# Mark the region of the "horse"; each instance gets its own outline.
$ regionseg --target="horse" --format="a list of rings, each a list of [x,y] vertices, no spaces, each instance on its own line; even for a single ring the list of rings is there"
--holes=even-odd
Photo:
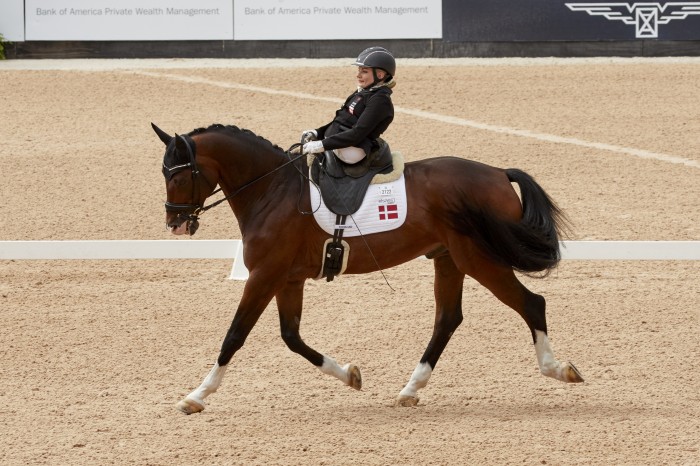
[[[531,333],[541,374],[568,383],[584,382],[580,373],[572,363],[557,361],[548,338],[544,297],[529,291],[518,279],[515,272],[544,277],[560,262],[559,238],[567,230],[567,217],[532,176],[519,169],[503,169],[457,157],[441,156],[404,164],[408,214],[403,224],[391,231],[346,238],[350,251],[344,274],[364,274],[393,267],[424,255],[434,263],[435,318],[433,332],[424,353],[395,401],[396,406],[415,406],[419,401],[418,391],[426,386],[442,352],[463,319],[462,294],[465,275],[473,278],[523,318]],[[227,201],[238,222],[242,236],[244,263],[250,274],[213,368],[197,388],[177,403],[177,408],[188,415],[204,410],[206,398],[218,389],[230,362],[273,297],[277,302],[282,339],[290,350],[302,356],[322,372],[359,391],[363,387],[360,369],[354,364],[341,365],[332,358],[308,346],[299,334],[305,280],[318,278],[328,234],[320,228],[311,214],[307,155],[283,149],[249,130],[216,124],[180,135],[170,135],[152,123],[152,128],[166,147],[162,169],[166,182],[165,225],[174,235],[196,234],[200,215],[213,206]],[[203,205],[218,187],[225,197],[208,206]],[[519,196],[512,184],[519,186]]]

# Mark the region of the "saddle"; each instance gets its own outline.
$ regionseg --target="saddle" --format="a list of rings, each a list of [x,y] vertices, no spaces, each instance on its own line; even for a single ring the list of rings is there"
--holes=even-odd
[[[328,209],[336,215],[336,225],[343,225],[348,215],[352,215],[359,210],[372,179],[378,174],[390,173],[393,169],[393,159],[388,144],[384,141],[378,138],[379,148],[371,153],[357,164],[348,164],[339,159],[333,151],[327,151],[321,156],[315,158],[311,165],[311,178],[319,187],[323,201]],[[332,281],[334,277],[343,271],[347,260],[345,254],[347,243],[342,241],[343,229],[336,228],[332,239],[328,240],[325,245],[322,269],[320,277],[326,277],[327,281]]]
[[[319,187],[324,202],[330,211],[338,215],[351,215],[359,209],[373,177],[379,174],[390,173],[393,169],[392,155],[389,146],[385,141],[378,139],[379,148],[371,153],[357,164],[348,164],[339,159],[333,151],[327,151],[313,160],[311,167],[311,178]]]

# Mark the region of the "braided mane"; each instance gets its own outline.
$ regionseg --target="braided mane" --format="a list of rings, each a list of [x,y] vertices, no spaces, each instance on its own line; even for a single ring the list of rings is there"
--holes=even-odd
[[[275,149],[283,151],[283,149],[262,136],[257,135],[250,130],[237,127],[233,125],[226,125],[215,123],[206,128],[197,128],[187,134],[190,136],[207,132],[213,132],[226,133],[232,136],[237,136],[242,134],[250,137],[258,139],[270,145]]]

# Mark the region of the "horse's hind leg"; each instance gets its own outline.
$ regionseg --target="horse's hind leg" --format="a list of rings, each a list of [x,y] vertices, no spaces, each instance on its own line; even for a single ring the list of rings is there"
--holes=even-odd
[[[434,290],[436,305],[436,311],[433,334],[429,343],[419,363],[414,370],[408,383],[401,391],[396,402],[396,406],[415,406],[419,400],[417,393],[418,389],[425,387],[439,358],[447,345],[453,333],[461,323],[463,318],[461,309],[464,274],[458,270],[449,254],[446,253],[434,259],[435,279]]]
[[[282,338],[290,350],[304,357],[317,367],[324,373],[335,377],[356,390],[360,390],[362,385],[361,373],[358,367],[351,364],[347,364],[341,367],[335,360],[316,351],[307,345],[302,339],[299,332],[303,303],[303,293],[304,281],[295,281],[287,284],[276,296],[279,314],[281,334]]]
[[[540,370],[542,374],[564,382],[573,383],[583,382],[583,378],[573,364],[559,362],[555,357],[547,335],[547,330],[545,310],[546,306],[545,299],[541,296],[531,292],[518,280],[511,268],[498,265],[483,258],[479,259],[474,258],[469,270],[469,274],[489,290],[501,301],[518,312],[525,321],[531,331]]]

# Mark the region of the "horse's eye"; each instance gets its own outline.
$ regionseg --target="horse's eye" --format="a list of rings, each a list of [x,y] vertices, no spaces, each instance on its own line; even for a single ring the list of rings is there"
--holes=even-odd
[[[182,187],[186,185],[187,179],[182,177],[176,177],[172,179],[172,181],[175,187]]]

